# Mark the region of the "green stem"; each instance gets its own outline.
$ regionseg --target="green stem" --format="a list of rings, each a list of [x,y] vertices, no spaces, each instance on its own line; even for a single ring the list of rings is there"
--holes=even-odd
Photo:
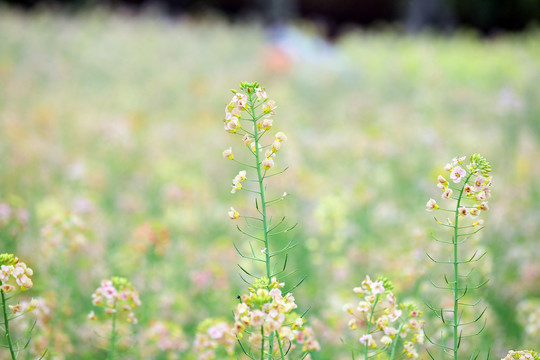
[[[465,186],[469,180],[473,173],[470,172],[461,187],[457,201],[455,212],[454,230],[453,237],[453,242],[454,280],[453,292],[454,296],[453,315],[453,359],[458,360],[458,346],[459,342],[458,337],[458,331],[459,323],[458,325],[459,305],[459,281],[458,264],[459,266],[458,253],[459,217],[459,209],[461,202]]]
[[[277,335],[279,349],[280,351],[281,359],[284,360],[285,360],[284,354],[283,352],[282,345],[280,340],[279,335],[277,331],[275,331],[276,337]]]
[[[370,330],[373,319],[375,308],[378,302],[380,295],[378,293],[372,307],[368,323],[367,324],[367,332],[368,336],[370,334]],[[368,351],[369,341],[366,341],[364,353],[364,359],[367,360],[368,358]]]
[[[109,360],[114,360],[115,356],[116,339],[117,337],[116,326],[117,314],[116,309],[116,303],[115,301],[114,308],[115,312],[112,315],[112,328],[110,345]]]
[[[12,342],[11,335],[9,328],[9,320],[7,315],[6,306],[6,301],[5,294],[3,290],[0,290],[2,302],[2,308],[4,320],[5,331],[9,349],[12,360],[16,360],[16,357]]]
[[[390,359],[390,360],[394,360],[395,358],[395,354],[397,347],[397,343],[398,343],[401,331],[406,322],[408,321],[409,317],[408,317],[401,323],[400,327],[399,327],[394,341],[393,341],[391,354]]]
[[[267,214],[264,184],[264,175],[261,169],[261,164],[259,152],[259,142],[260,138],[264,133],[258,134],[257,122],[262,116],[256,116],[254,111],[255,105],[253,95],[250,91],[248,94],[248,112],[252,117],[251,121],[253,122],[255,149],[254,153],[256,162],[257,177],[259,185],[259,192],[261,204],[261,211],[264,234],[266,276],[269,280],[271,276],[271,262],[269,244],[269,235]],[[268,359],[272,359],[274,333],[271,333],[269,339],[269,344]]]
[[[261,326],[261,356],[261,360],[265,359],[264,358],[264,343],[265,345],[264,329],[262,325]]]
[[[261,203],[261,207],[262,219],[264,234],[264,242],[266,250],[265,255],[266,275],[268,279],[270,279],[271,273],[270,252],[269,248],[268,225],[266,207],[265,192],[263,180],[264,180],[262,171],[261,170],[261,166],[260,155],[258,150],[260,137],[257,130],[257,125],[258,117],[255,116],[254,107],[254,102],[252,93],[249,93],[249,97],[248,99],[250,112],[248,112],[252,117],[251,121],[253,122],[254,134],[255,149],[256,149],[254,153],[256,161],[257,178],[259,185],[259,192]]]

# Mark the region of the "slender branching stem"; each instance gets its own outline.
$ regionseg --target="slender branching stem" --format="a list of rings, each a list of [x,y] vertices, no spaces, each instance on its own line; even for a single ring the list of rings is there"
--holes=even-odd
[[[454,297],[453,314],[453,321],[452,325],[453,329],[453,359],[458,360],[458,352],[459,340],[458,335],[459,321],[458,314],[460,297],[458,293],[460,289],[459,280],[459,274],[458,270],[460,262],[458,259],[458,249],[459,241],[458,243],[459,233],[459,210],[465,186],[473,173],[469,172],[460,190],[455,209],[455,216],[453,228],[453,237],[452,241],[453,245],[453,266],[454,270],[453,293]]]
[[[397,347],[397,343],[399,342],[399,335],[401,332],[403,327],[407,322],[409,318],[408,316],[400,325],[397,331],[397,333],[394,340],[392,344],[392,348],[391,353],[390,360],[394,360]]]
[[[114,360],[115,356],[116,344],[117,337],[116,324],[117,316],[116,301],[114,305],[114,310],[115,310],[112,314],[112,327],[110,344],[109,359],[110,360]]]
[[[3,290],[0,290],[2,302],[2,308],[4,321],[5,335],[7,340],[10,353],[12,360],[16,360],[15,350],[14,349],[13,342],[9,327],[9,320],[7,315],[6,304],[6,299],[5,294]]]
[[[371,325],[373,321],[374,313],[376,306],[377,305],[379,300],[380,294],[377,294],[377,295],[373,304],[372,307],[367,325],[367,334],[369,335],[370,333]],[[367,339],[366,342],[364,352],[364,360],[368,360],[368,354],[369,342]]]

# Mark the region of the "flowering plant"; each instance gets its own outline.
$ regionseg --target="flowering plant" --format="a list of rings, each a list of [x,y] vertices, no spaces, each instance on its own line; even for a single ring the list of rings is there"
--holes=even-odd
[[[130,323],[137,323],[137,319],[134,314],[133,310],[141,305],[138,293],[127,279],[122,277],[113,277],[109,280],[103,280],[100,287],[97,288],[92,295],[94,305],[103,309],[106,314],[112,317],[112,326],[110,344],[109,359],[114,359],[117,336],[117,331],[116,327],[118,319],[124,319]],[[97,316],[93,311],[87,316],[92,320],[97,320]]]
[[[37,300],[33,300],[25,305],[18,303],[14,305],[7,305],[7,303],[12,297],[17,290],[26,291],[34,285],[31,279],[34,271],[12,254],[0,254],[0,291],[2,314],[3,318],[1,322],[7,343],[5,347],[9,348],[11,359],[15,360],[20,350],[25,348],[29,345],[30,338],[26,341],[24,346],[19,346],[12,333],[9,326],[10,321],[26,313],[35,309],[38,305]]]
[[[275,159],[287,137],[283,132],[277,132],[270,141],[264,141],[275,124],[271,116],[275,115],[276,103],[268,98],[265,89],[256,82],[241,82],[240,91],[232,90],[234,95],[225,108],[224,128],[227,132],[241,137],[243,143],[251,157],[252,163],[240,162],[235,156],[231,146],[223,152],[223,157],[238,163],[249,170],[241,170],[232,181],[232,195],[242,190],[256,195],[255,207],[257,212],[256,216],[245,215],[231,207],[227,216],[232,220],[243,219],[250,232],[237,225],[237,229],[249,238],[249,255],[243,251],[235,244],[235,248],[241,257],[264,265],[263,275],[253,274],[240,266],[245,274],[255,279],[253,286],[249,288],[250,293],[241,297],[241,302],[235,310],[235,325],[233,333],[238,339],[244,353],[252,359],[256,358],[254,353],[245,347],[241,341],[244,333],[249,334],[248,342],[259,349],[260,359],[273,359],[274,355],[284,360],[295,343],[303,343],[303,358],[309,358],[309,351],[318,350],[319,346],[309,329],[304,327],[302,317],[298,317],[291,311],[297,307],[290,292],[283,296],[281,290],[285,285],[277,280],[285,272],[287,263],[287,253],[296,245],[291,241],[281,249],[274,249],[270,240],[272,236],[292,230],[296,225],[283,229],[284,217],[274,225],[267,209],[284,199],[288,193],[268,200],[266,182],[268,178],[281,174],[286,170],[270,173],[275,166]],[[275,258],[284,255],[283,265],[276,270]],[[257,241],[260,245],[254,246],[253,241]],[[261,255],[254,250],[259,247]],[[245,283],[250,284],[243,276]]]
[[[477,335],[484,329],[486,322],[475,332],[463,334],[463,327],[479,322],[485,312],[486,308],[473,320],[468,322],[463,322],[461,307],[473,307],[481,301],[470,303],[465,302],[464,298],[470,290],[477,289],[486,284],[488,280],[475,284],[470,284],[470,275],[472,270],[467,273],[462,273],[458,271],[466,265],[479,261],[485,254],[478,255],[477,251],[463,259],[463,244],[482,229],[482,221],[478,219],[481,212],[489,210],[487,201],[491,195],[491,179],[489,175],[491,168],[487,160],[478,154],[470,156],[470,163],[465,165],[466,157],[456,157],[444,167],[452,181],[448,181],[442,174],[438,176],[437,186],[442,192],[441,197],[447,201],[454,201],[452,208],[440,207],[434,199],[430,199],[425,206],[428,211],[444,211],[452,214],[453,220],[449,218],[444,222],[434,218],[439,225],[451,230],[451,241],[434,240],[452,246],[452,258],[447,261],[436,260],[428,254],[429,258],[435,263],[450,265],[453,271],[450,275],[444,275],[445,285],[437,285],[431,282],[436,288],[451,290],[453,295],[453,306],[449,309],[437,309],[428,303],[428,306],[444,325],[450,327],[452,334],[452,343],[446,344],[443,339],[436,343],[426,335],[428,340],[442,349],[445,354],[449,354],[454,360],[458,360],[458,352],[463,338]],[[475,353],[471,358],[479,355]],[[428,350],[429,355],[434,359],[432,355]]]
[[[407,358],[418,358],[418,353],[415,347],[416,344],[423,344],[424,338],[422,327],[424,321],[420,319],[421,313],[413,303],[398,303],[396,297],[392,291],[394,285],[386,278],[379,278],[373,282],[368,275],[359,287],[352,289],[361,299],[356,307],[349,304],[344,305],[343,309],[351,315],[348,325],[350,329],[355,330],[360,329],[365,330],[359,340],[362,345],[360,352],[364,359],[380,355],[385,352],[389,354],[391,360],[395,359],[397,355],[398,343],[402,342],[403,352]]]

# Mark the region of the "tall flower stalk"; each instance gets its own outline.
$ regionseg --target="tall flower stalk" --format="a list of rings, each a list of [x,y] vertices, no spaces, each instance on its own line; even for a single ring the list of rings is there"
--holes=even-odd
[[[303,324],[302,316],[298,317],[292,311],[296,306],[291,291],[283,295],[281,288],[285,285],[277,280],[285,277],[288,253],[295,245],[292,240],[279,250],[270,242],[273,236],[292,230],[296,225],[289,227],[284,226],[285,217],[273,224],[267,209],[287,197],[286,193],[274,199],[269,199],[266,186],[266,180],[285,171],[272,172],[276,156],[287,137],[283,132],[276,133],[274,139],[268,139],[268,134],[273,126],[273,117],[276,107],[275,102],[268,99],[265,89],[256,82],[241,82],[239,91],[233,90],[234,96],[225,109],[224,127],[227,132],[240,136],[251,157],[251,161],[241,162],[236,159],[231,146],[222,153],[224,157],[234,161],[248,169],[239,171],[233,180],[231,194],[241,190],[256,194],[255,207],[257,212],[256,216],[242,215],[232,207],[228,214],[231,220],[244,219],[246,228],[237,225],[237,229],[248,238],[249,252],[244,252],[234,243],[235,248],[241,257],[263,265],[262,273],[252,273],[240,266],[245,275],[252,277],[254,281],[248,281],[241,275],[242,279],[250,286],[250,293],[241,297],[241,302],[235,312],[235,334],[244,353],[253,359],[274,359],[274,355],[281,359],[285,359],[287,355],[294,347],[294,339],[301,344],[309,331]],[[304,343],[302,358],[309,358],[308,351],[317,350],[319,346],[313,338],[307,347]],[[249,335],[249,344],[245,345],[240,341],[245,332]],[[283,256],[282,265],[276,270],[278,263],[277,256]],[[258,348],[256,356],[251,346]],[[289,319],[293,319],[294,324],[288,323]]]
[[[4,347],[8,348],[11,360],[16,360],[21,350],[25,349],[30,343],[30,336],[24,341],[24,345],[21,346],[15,338],[10,326],[10,321],[23,315],[27,312],[34,310],[37,306],[37,300],[32,300],[26,307],[20,304],[8,305],[8,302],[18,290],[25,291],[31,288],[33,285],[31,278],[33,274],[32,269],[28,267],[16,257],[12,254],[0,254],[0,292],[2,315],[0,322],[3,328],[5,338],[7,343]]]
[[[111,317],[111,329],[108,356],[107,360],[114,360],[116,357],[116,348],[118,335],[117,324],[120,319],[130,323],[137,324],[137,319],[133,310],[141,305],[139,295],[130,282],[126,278],[120,277],[112,277],[112,279],[102,281],[100,287],[98,287],[92,295],[93,301],[93,305],[99,307],[103,308],[105,314]],[[88,316],[90,320],[97,320],[97,315],[92,311]]]
[[[470,275],[473,269],[466,273],[459,273],[464,266],[479,261],[486,253],[479,254],[477,250],[469,257],[461,258],[463,244],[482,229],[482,220],[478,220],[480,213],[489,209],[487,201],[490,197],[491,178],[489,174],[491,168],[487,160],[478,154],[473,154],[468,165],[464,164],[466,157],[457,157],[450,163],[445,166],[444,170],[448,172],[451,182],[447,181],[444,176],[439,175],[437,185],[442,192],[441,198],[454,201],[454,206],[447,208],[441,208],[434,199],[430,199],[426,205],[428,211],[444,211],[450,213],[453,220],[449,218],[444,222],[434,218],[438,224],[451,230],[451,241],[435,240],[452,247],[452,257],[447,261],[436,260],[428,254],[429,258],[435,263],[449,265],[453,268],[451,275],[444,275],[445,285],[438,285],[432,282],[435,287],[441,289],[451,290],[453,297],[453,306],[449,309],[437,309],[428,303],[428,306],[451,332],[452,344],[446,344],[442,338],[440,342],[435,342],[426,335],[427,340],[439,347],[454,360],[459,359],[459,350],[463,338],[470,337],[477,335],[484,329],[486,321],[474,332],[463,335],[463,328],[469,325],[473,325],[481,320],[487,308],[483,309],[472,321],[462,322],[463,307],[472,307],[478,304],[480,300],[473,303],[467,303],[463,300],[470,290],[478,289],[487,283],[487,280],[473,285],[470,284]],[[470,358],[475,359],[480,355],[475,350]],[[432,354],[428,352],[433,360]]]

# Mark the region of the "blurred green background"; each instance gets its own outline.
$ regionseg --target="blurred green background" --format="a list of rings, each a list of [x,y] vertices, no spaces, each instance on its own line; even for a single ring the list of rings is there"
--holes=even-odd
[[[440,281],[439,271],[424,254],[446,254],[429,234],[447,235],[424,210],[427,199],[440,197],[435,178],[454,156],[481,153],[493,166],[491,210],[483,216],[487,228],[468,246],[489,251],[475,270],[491,282],[476,294],[488,308],[488,325],[482,335],[463,344],[464,352],[491,347],[492,358],[500,358],[510,349],[540,347],[540,266],[537,259],[540,213],[540,33],[536,30],[484,38],[473,31],[459,30],[450,37],[428,32],[408,36],[394,28],[345,31],[331,43],[324,40],[317,24],[299,21],[271,34],[256,20],[231,23],[218,16],[186,17],[172,21],[150,13],[135,16],[96,9],[70,16],[44,11],[22,13],[4,8],[0,10],[0,252],[14,252],[35,271],[35,287],[24,296],[42,298],[43,304],[32,345],[35,352],[48,346],[50,359],[100,359],[105,354],[99,328],[85,317],[92,307],[90,295],[102,280],[116,274],[130,278],[143,299],[138,326],[125,338],[124,359],[196,358],[190,347],[198,323],[210,316],[229,319],[238,294],[245,292],[236,263],[242,263],[231,244],[246,242],[226,216],[229,207],[254,213],[252,198],[244,193],[230,194],[230,180],[242,168],[222,158],[221,152],[230,145],[241,160],[243,143],[223,130],[224,107],[240,81],[259,81],[278,105],[273,128],[289,135],[277,161],[278,167],[289,166],[289,170],[269,183],[269,192],[278,196],[285,191],[292,195],[271,210],[274,217],[285,215],[297,228],[276,241],[296,240],[299,245],[292,251],[288,266],[299,271],[288,283],[307,276],[294,295],[315,329],[323,350],[314,359],[350,359],[342,340],[357,345],[359,333],[348,330],[342,305],[355,299],[351,290],[368,275],[387,275],[395,284],[398,298],[415,300],[425,313],[429,331],[436,332],[440,324],[429,317],[424,301],[443,303],[449,294],[433,289],[428,279]],[[177,351],[161,351],[147,331],[157,319],[182,328]],[[36,358],[28,353],[20,358]]]

